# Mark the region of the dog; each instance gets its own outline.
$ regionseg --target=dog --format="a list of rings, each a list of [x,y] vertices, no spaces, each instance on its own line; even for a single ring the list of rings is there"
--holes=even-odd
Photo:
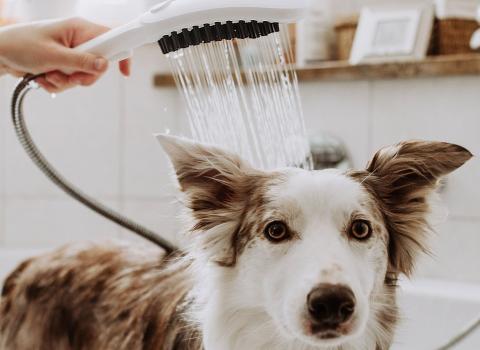
[[[460,167],[473,156],[462,146],[440,142],[410,141],[382,149],[372,159],[365,170],[342,172],[334,170],[313,171],[291,168],[269,171],[257,170],[235,155],[217,148],[166,135],[158,137],[174,167],[185,207],[189,241],[188,248],[166,256],[158,250],[111,244],[65,247],[53,253],[25,261],[5,280],[0,303],[0,349],[5,350],[174,350],[316,349],[347,350],[385,350],[390,347],[399,315],[396,303],[396,282],[399,275],[411,276],[418,254],[428,250],[428,238],[430,231],[431,198],[440,179]]]

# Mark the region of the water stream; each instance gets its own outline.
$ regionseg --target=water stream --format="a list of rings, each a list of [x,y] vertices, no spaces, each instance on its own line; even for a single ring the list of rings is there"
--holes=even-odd
[[[192,136],[198,141],[216,145],[237,153],[259,168],[270,169],[288,166],[311,168],[311,161],[302,108],[300,101],[297,76],[292,64],[293,56],[286,26],[280,32],[256,39],[226,40],[188,47],[167,55],[178,87],[183,95],[188,114]]]

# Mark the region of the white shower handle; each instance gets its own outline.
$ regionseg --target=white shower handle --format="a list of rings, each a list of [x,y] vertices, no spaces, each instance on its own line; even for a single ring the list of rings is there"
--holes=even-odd
[[[169,35],[174,31],[180,31],[185,28],[189,29],[195,26],[200,26],[217,22],[262,21],[285,23],[295,22],[303,18],[308,7],[309,0],[201,0],[167,0],[158,4],[138,18],[120,27],[114,29],[77,47],[76,50],[92,53],[106,58],[112,61],[118,61],[130,57],[134,49],[149,43],[155,43],[165,35]]]

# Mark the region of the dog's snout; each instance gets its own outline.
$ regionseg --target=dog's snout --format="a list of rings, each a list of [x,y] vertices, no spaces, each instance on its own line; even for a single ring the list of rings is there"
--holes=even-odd
[[[309,293],[307,300],[308,311],[311,319],[319,331],[323,331],[337,328],[340,325],[349,321],[354,313],[355,307],[355,298],[354,294],[350,288],[342,285],[321,284]]]

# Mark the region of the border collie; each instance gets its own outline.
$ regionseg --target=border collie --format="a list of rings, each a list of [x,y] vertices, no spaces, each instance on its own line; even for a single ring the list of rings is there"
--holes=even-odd
[[[158,137],[174,166],[185,207],[190,245],[183,251],[166,256],[156,249],[142,249],[124,245],[95,245],[66,247],[53,253],[23,262],[4,283],[0,304],[0,350],[216,350],[277,349],[384,350],[390,347],[398,317],[396,302],[396,281],[400,274],[411,275],[419,252],[427,252],[427,240],[430,230],[430,199],[440,179],[461,166],[473,156],[463,147],[447,143],[415,141],[405,142],[380,150],[364,170],[343,173],[335,170],[311,171],[289,168],[272,171],[256,170],[237,156],[216,148],[169,136]]]

